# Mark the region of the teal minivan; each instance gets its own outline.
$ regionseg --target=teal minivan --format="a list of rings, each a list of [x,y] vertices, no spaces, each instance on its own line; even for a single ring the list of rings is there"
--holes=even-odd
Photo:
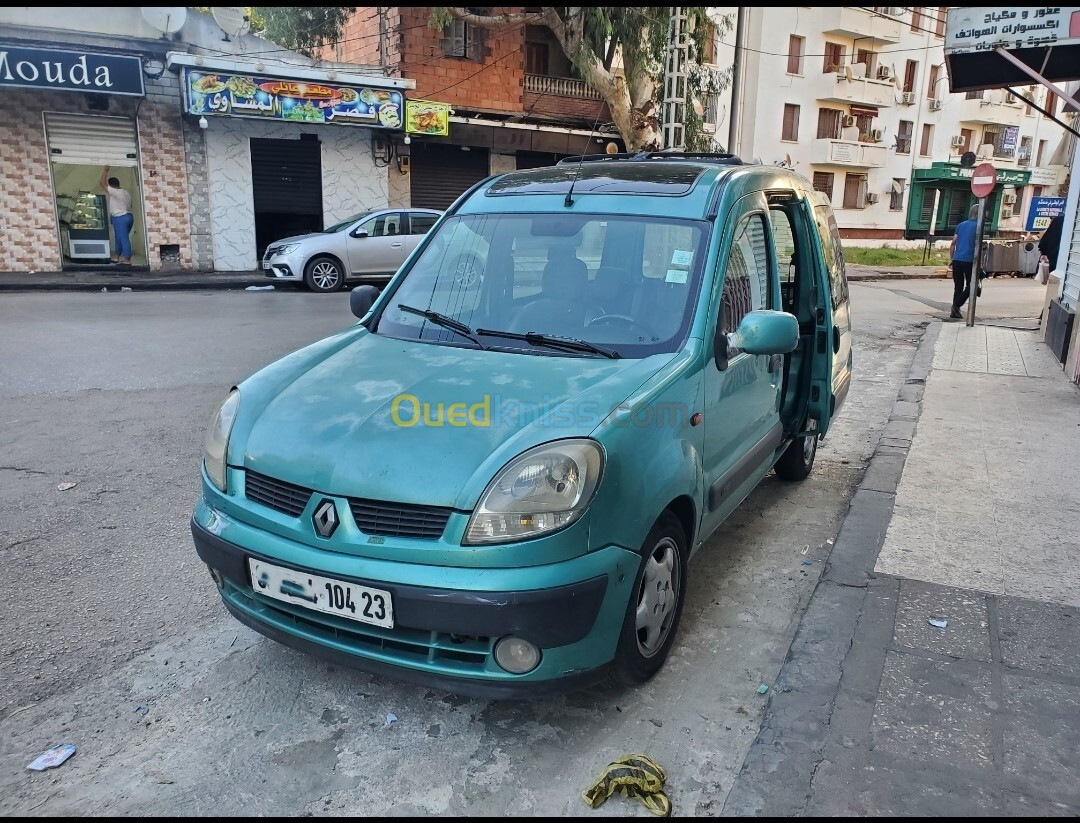
[[[731,155],[644,154],[581,157],[552,167],[493,176],[470,189],[444,214],[382,293],[363,285],[349,295],[359,323],[276,361],[233,388],[206,434],[201,497],[191,522],[195,546],[233,616],[273,640],[340,664],[465,694],[494,698],[546,694],[609,678],[638,685],[660,670],[675,640],[695,551],[770,470],[786,480],[804,480],[849,387],[852,359],[847,283],[838,231],[829,202],[803,178],[783,168],[746,164]]]

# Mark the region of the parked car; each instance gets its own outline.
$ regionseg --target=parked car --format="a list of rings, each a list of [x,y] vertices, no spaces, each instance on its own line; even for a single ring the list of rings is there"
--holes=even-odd
[[[286,238],[273,242],[266,249],[261,263],[267,277],[277,280],[302,282],[312,291],[329,292],[343,288],[348,279],[357,278],[370,282],[386,284],[442,213],[423,209],[384,209],[360,213],[328,227],[321,232]]]
[[[272,639],[336,662],[466,694],[499,697],[565,691],[611,675],[625,684],[641,684],[661,668],[675,641],[694,553],[771,469],[784,480],[804,480],[848,390],[853,362],[847,284],[839,234],[828,199],[806,179],[779,167],[744,164],[730,155],[605,156],[487,179],[465,194],[439,221],[384,292],[362,285],[349,295],[358,324],[279,360],[235,386],[214,417],[206,437],[201,494],[191,525],[195,546],[233,616]],[[482,267],[478,277],[460,278],[462,259]]]

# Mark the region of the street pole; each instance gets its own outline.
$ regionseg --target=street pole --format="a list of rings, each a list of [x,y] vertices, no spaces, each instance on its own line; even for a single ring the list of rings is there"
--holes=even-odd
[[[727,150],[729,154],[736,154],[738,149],[740,120],[741,100],[742,64],[744,57],[744,42],[746,24],[745,19],[746,7],[738,7],[737,14],[734,61],[731,79],[731,103],[729,121],[729,134]]]
[[[983,249],[983,237],[984,229],[986,197],[979,197],[978,206],[976,245],[971,278],[966,327],[972,327],[975,322],[976,303],[978,291],[979,275],[981,268]]]

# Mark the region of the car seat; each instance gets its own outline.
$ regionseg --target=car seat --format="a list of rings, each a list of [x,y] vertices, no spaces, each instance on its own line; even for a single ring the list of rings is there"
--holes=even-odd
[[[569,335],[573,330],[583,328],[587,313],[582,298],[588,279],[588,270],[585,263],[571,253],[562,253],[552,257],[546,264],[542,274],[540,296],[518,309],[510,322],[510,330],[518,332],[533,331],[558,335]]]

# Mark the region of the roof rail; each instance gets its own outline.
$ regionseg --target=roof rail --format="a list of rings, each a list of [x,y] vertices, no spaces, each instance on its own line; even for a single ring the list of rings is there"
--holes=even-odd
[[[741,165],[745,164],[738,156],[726,153],[688,152],[669,151],[651,152],[642,152],[633,153],[595,154],[566,157],[559,161],[557,165],[572,165],[595,162],[661,160],[676,161],[692,161],[730,165]]]

